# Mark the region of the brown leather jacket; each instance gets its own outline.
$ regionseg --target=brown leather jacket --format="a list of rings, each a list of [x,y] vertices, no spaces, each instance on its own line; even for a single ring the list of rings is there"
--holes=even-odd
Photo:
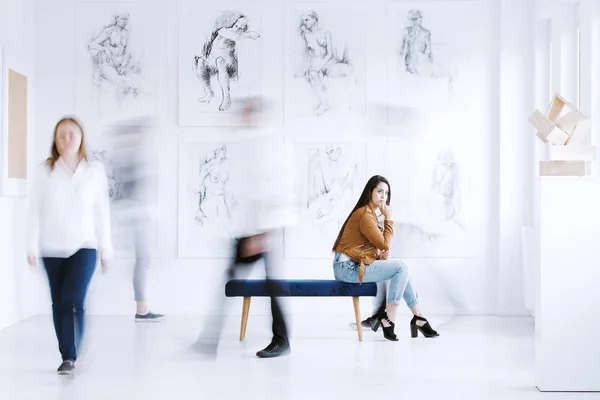
[[[340,241],[334,251],[342,253],[346,255],[354,261],[360,263],[359,276],[359,281],[361,284],[364,275],[365,265],[369,265],[378,258],[380,251],[390,250],[391,241],[393,234],[393,220],[385,220],[383,231],[378,225],[378,220],[374,211],[368,206],[364,206],[353,212],[348,221],[343,231]]]

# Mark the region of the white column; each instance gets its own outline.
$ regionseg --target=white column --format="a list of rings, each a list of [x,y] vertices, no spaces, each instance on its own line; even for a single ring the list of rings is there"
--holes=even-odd
[[[598,73],[593,69],[599,67],[598,62],[598,39],[594,36],[598,35],[597,28],[598,23],[597,18],[598,11],[597,0],[581,0],[578,11],[579,18],[580,42],[580,68],[580,80],[579,84],[580,96],[580,110],[589,118],[593,121],[598,117],[597,112],[598,102],[594,98],[594,94],[600,92],[599,88],[594,89],[593,82],[594,76]],[[592,175],[598,175],[597,163],[593,163]],[[586,144],[598,143],[592,131],[591,139]],[[592,128],[597,130],[598,124],[596,123]]]
[[[551,67],[551,21],[545,9],[537,2],[535,13],[536,19],[534,23],[535,79],[534,97],[535,107],[545,113],[548,107],[551,96],[550,85]],[[537,212],[538,203],[534,195],[528,200],[534,211],[524,223],[527,227],[523,232],[524,260],[530,261],[523,264],[525,304],[528,310],[535,316],[534,306],[536,283],[539,276],[539,263],[535,257],[536,255],[532,243],[532,232]],[[537,177],[539,160],[549,160],[549,147],[535,136],[535,129],[531,127],[531,139],[535,142],[529,167],[524,173],[530,174],[533,183]],[[527,257],[533,254],[533,258]]]
[[[551,36],[552,50],[551,79],[551,89],[553,93],[559,93],[569,101],[576,105],[579,103],[578,96],[578,75],[577,16],[577,4],[572,2],[558,2],[553,5]]]
[[[590,116],[591,111],[592,91],[591,85],[592,67],[592,55],[593,51],[592,42],[592,26],[593,16],[591,11],[594,7],[593,2],[586,0],[582,0],[579,4],[578,11],[580,39],[579,50],[579,85],[580,97],[579,108],[585,115]]]
[[[592,144],[596,146],[596,155],[595,170],[600,176],[600,5],[597,0],[585,0],[585,8],[588,15],[589,36],[590,40],[589,49],[589,75],[586,76],[589,81],[582,81],[582,86],[587,86],[589,91],[589,101],[590,107],[588,115],[592,122],[591,126],[592,130],[591,138]]]
[[[535,21],[535,93],[535,108],[540,110],[545,113],[549,105],[552,94],[550,82],[551,76],[551,23],[550,19],[543,18]],[[547,160],[549,157],[549,150],[546,144],[536,138],[535,141],[536,152],[532,167],[535,175],[537,172],[537,165],[540,160]],[[536,16],[538,14],[536,9]]]
[[[523,225],[528,225],[532,214],[533,180],[533,172],[530,168],[532,158],[535,153],[534,141],[535,137],[528,120],[534,106],[534,29],[532,21],[534,20],[534,0],[503,0],[500,9],[500,172],[499,236],[498,295],[498,313],[503,314],[525,314],[523,285],[522,250],[521,241]]]

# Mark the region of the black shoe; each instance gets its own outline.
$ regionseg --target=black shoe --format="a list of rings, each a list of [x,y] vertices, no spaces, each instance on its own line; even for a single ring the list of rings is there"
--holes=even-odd
[[[387,312],[383,312],[378,314],[375,326],[371,329],[376,332],[381,325],[383,332],[384,338],[391,341],[398,341],[398,339],[394,332],[395,324],[387,317]],[[382,322],[384,320],[391,326],[385,327]]]
[[[59,367],[57,371],[59,375],[68,375],[72,373],[74,368],[74,362],[70,360],[65,360]]]
[[[417,338],[419,330],[424,337],[435,337],[439,336],[438,332],[433,329],[426,319],[415,315],[412,319],[410,323],[411,335],[412,338]],[[419,320],[426,323],[422,326],[418,326],[416,322]]]
[[[377,312],[370,317],[365,320],[361,322],[361,326],[367,328],[369,328],[375,332],[378,330],[380,324],[378,322],[379,319],[382,319],[377,316],[386,314],[386,312],[385,303],[381,305],[381,306],[377,311]]]
[[[290,350],[289,344],[282,344],[274,342],[271,342],[266,348],[257,352],[256,355],[260,358],[271,358],[289,354]]]
[[[377,315],[374,315],[366,319],[361,322],[361,326],[364,328],[368,328],[373,330],[375,331],[378,329],[376,328],[375,328],[377,321]]]
[[[138,322],[158,322],[162,321],[165,317],[164,315],[156,313],[154,313],[150,311],[151,312],[149,312],[145,314],[138,314],[136,313],[135,317],[135,321]]]
[[[362,321],[361,322],[361,327],[364,329],[372,329],[373,331],[376,321],[376,317],[375,315],[373,316],[368,318]],[[353,329],[357,329],[357,326],[355,322],[353,322],[348,325]]]

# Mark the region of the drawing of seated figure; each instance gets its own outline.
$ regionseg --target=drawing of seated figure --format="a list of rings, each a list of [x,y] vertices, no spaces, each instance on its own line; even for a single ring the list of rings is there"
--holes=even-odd
[[[326,77],[330,78],[345,77],[353,73],[353,68],[348,56],[348,50],[344,49],[341,57],[338,56],[337,49],[334,48],[331,34],[329,30],[319,28],[319,17],[316,12],[312,11],[302,15],[300,25],[298,29],[299,34],[304,40],[304,48],[303,67],[299,75],[305,77],[310,84],[312,90],[315,94],[317,99],[317,104],[314,109],[314,113],[319,116],[324,114],[330,107],[326,93],[326,89],[323,79]]]
[[[207,219],[217,219],[226,225],[226,220],[230,219],[232,208],[236,206],[233,197],[229,198],[228,187],[229,174],[225,169],[224,164],[227,160],[227,148],[223,145],[213,151],[213,155],[201,163],[199,174],[200,180],[200,187],[197,193],[198,197],[198,207],[195,219],[200,225],[204,225]]]
[[[323,224],[336,221],[344,212],[345,208],[344,204],[353,199],[354,189],[358,182],[358,166],[350,157],[344,156],[341,146],[326,146],[324,156],[319,148],[310,149],[309,158],[309,185],[307,206],[318,222]]]
[[[135,61],[131,55],[129,48],[129,32],[126,28],[129,21],[129,14],[115,14],[113,22],[105,27],[88,45],[88,53],[91,57],[94,68],[93,83],[97,86],[102,86],[103,82],[111,83],[115,88],[117,99],[120,99],[124,96],[131,95],[136,96],[140,93],[140,89],[138,85],[135,81],[135,75],[141,75],[141,69],[139,63]]]
[[[257,40],[260,36],[258,32],[249,31],[249,21],[245,15],[235,12],[224,12],[217,18],[213,32],[204,45],[201,55],[194,57],[193,68],[197,77],[202,83],[205,94],[197,100],[203,103],[210,103],[215,95],[211,85],[211,78],[216,75],[222,94],[222,101],[219,107],[219,111],[225,111],[231,108],[231,80],[238,80],[238,59],[236,45],[238,41],[245,39]]]
[[[453,151],[441,151],[437,156],[432,179],[432,188],[434,196],[434,206],[441,211],[444,219],[455,223],[460,227],[463,227],[459,219],[459,208],[460,188],[459,184],[460,174],[459,167],[456,163]]]

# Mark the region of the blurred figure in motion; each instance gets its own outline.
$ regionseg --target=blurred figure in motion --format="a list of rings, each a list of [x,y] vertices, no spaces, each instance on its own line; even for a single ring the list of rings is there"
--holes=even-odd
[[[293,224],[297,218],[294,206],[293,159],[290,148],[284,141],[284,136],[279,132],[257,127],[260,121],[260,112],[266,106],[261,99],[254,98],[245,100],[241,117],[244,127],[241,131],[242,137],[239,143],[240,153],[239,158],[235,162],[231,177],[236,183],[236,196],[239,202],[234,218],[234,229],[236,238],[233,245],[233,257],[225,275],[225,280],[240,278],[244,268],[260,260],[264,262],[268,289],[273,295],[274,285],[272,279],[276,274],[277,261],[274,255],[276,251],[273,238],[278,238],[283,227]],[[270,344],[255,354],[262,359],[276,357],[289,353],[290,349],[287,325],[282,312],[281,301],[271,295],[270,299],[273,322],[272,326],[273,336]],[[224,322],[224,312],[223,307],[225,298],[220,290],[213,310],[217,310],[218,314],[215,321],[206,320],[202,331],[195,346],[198,351],[211,355],[216,355]]]
[[[114,199],[115,228],[124,235],[120,237],[132,245],[135,257],[133,276],[133,284],[136,307],[135,322],[156,322],[164,320],[164,315],[152,312],[148,305],[146,292],[148,273],[151,261],[152,203],[152,196],[151,187],[155,178],[152,166],[146,152],[150,134],[146,127],[148,120],[144,117],[121,121],[121,124],[113,129],[110,136],[112,146],[108,152],[108,161],[112,169],[113,178],[115,183],[111,189],[111,194]]]
[[[30,209],[28,233],[28,264],[37,266],[37,259],[41,256],[49,280],[54,326],[63,363],[58,368],[58,374],[68,375],[73,371],[84,333],[84,304],[88,286],[94,272],[99,252],[102,268],[106,270],[112,251],[110,228],[108,185],[105,169],[100,162],[88,162],[83,125],[74,117],[64,117],[55,125],[50,157],[38,168],[30,198]]]

